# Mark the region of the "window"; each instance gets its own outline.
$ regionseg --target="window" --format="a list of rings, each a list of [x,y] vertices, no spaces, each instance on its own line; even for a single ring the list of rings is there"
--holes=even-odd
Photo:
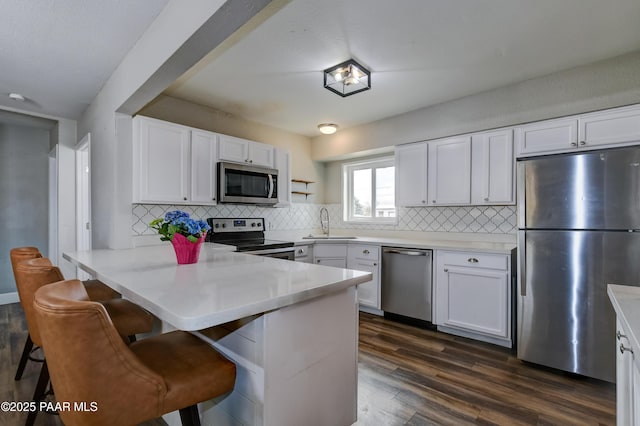
[[[350,222],[385,222],[396,223],[395,192],[395,170],[393,158],[386,157],[364,162],[352,163],[343,165],[344,181],[344,220]]]

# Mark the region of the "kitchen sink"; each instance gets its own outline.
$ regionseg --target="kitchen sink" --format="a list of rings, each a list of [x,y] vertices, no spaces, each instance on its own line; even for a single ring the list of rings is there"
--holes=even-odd
[[[325,236],[327,235],[317,236],[310,235],[302,237],[302,239],[355,239],[358,237],[354,236]]]

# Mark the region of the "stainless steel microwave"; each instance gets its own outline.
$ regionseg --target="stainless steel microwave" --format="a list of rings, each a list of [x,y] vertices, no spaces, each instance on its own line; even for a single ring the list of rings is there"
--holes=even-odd
[[[276,169],[251,165],[245,165],[226,162],[218,162],[218,203],[225,203],[273,205],[278,202],[277,186],[278,172]]]

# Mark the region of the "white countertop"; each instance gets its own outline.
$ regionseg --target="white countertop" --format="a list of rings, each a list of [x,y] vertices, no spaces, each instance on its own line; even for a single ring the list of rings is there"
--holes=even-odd
[[[65,259],[87,271],[131,300],[178,329],[193,331],[276,309],[337,291],[371,280],[371,273],[230,252],[234,247],[208,243],[203,245],[198,263],[190,265],[178,265],[172,247],[168,244],[117,250],[106,249],[63,253]]]
[[[317,236],[322,234],[317,232],[290,232],[274,232],[270,234],[270,238],[292,241],[297,245],[318,243],[327,244],[373,244],[387,246],[427,249],[454,250],[463,251],[478,251],[492,253],[509,254],[517,246],[515,236],[496,236],[489,234],[470,234],[405,232],[386,235],[364,235],[355,229],[353,233],[344,233],[348,230],[342,229],[331,234],[333,239],[305,239],[301,238],[310,234]],[[357,237],[350,239],[334,239],[340,235]]]
[[[627,336],[633,348],[640,348],[640,340],[637,339],[640,337],[640,287],[609,284],[607,287],[607,292],[617,316],[620,321],[628,332]]]

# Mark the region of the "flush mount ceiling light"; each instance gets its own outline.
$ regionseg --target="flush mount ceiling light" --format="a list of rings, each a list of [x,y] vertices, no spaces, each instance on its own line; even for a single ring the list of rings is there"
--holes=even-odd
[[[324,87],[329,90],[343,97],[349,96],[370,89],[371,83],[370,71],[352,59],[324,70]]]
[[[328,123],[323,123],[318,125],[318,128],[320,132],[327,135],[332,134],[336,132],[338,128],[338,124]]]
[[[26,99],[24,96],[18,93],[9,93],[8,96],[12,99],[18,101],[24,102]]]

